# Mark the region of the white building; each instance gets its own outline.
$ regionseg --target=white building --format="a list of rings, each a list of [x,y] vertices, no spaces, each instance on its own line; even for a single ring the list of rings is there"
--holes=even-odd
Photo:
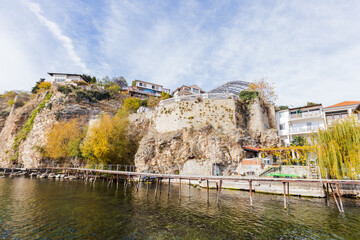
[[[47,73],[52,77],[51,82],[52,83],[62,83],[75,81],[85,81],[85,79],[81,76],[83,75],[78,74],[60,73]]]
[[[175,90],[174,90],[173,94],[175,97],[178,96],[187,95],[200,94],[205,93],[201,88],[195,85],[193,85],[187,86],[183,85]]]
[[[317,104],[319,105],[301,107],[289,109],[282,110],[276,112],[277,127],[278,133],[284,145],[290,145],[292,139],[296,136],[301,136],[307,138],[309,141],[311,133],[318,131],[318,129],[322,129],[325,128],[325,124],[322,112],[323,108],[321,104]]]
[[[147,82],[139,80],[134,80],[133,83],[133,85],[128,87],[128,89],[130,96],[141,98],[146,98],[150,96],[159,97],[161,97],[161,93],[163,92],[171,94],[170,93],[170,89],[165,88],[161,85]]]
[[[354,113],[358,115],[359,116],[360,105],[360,101],[343,101],[345,102],[338,103],[334,105],[329,106],[323,109],[325,122],[327,126],[331,126],[331,124],[335,121],[337,121],[346,118]]]

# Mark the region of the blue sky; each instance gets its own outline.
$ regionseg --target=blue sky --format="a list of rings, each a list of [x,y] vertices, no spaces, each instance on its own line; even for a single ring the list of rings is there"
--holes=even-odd
[[[279,96],[278,105],[286,104],[295,106],[304,105],[308,101],[319,102],[326,106],[338,102],[348,100],[360,100],[360,13],[360,1],[237,1],[154,1],[122,1],[118,0],[94,1],[2,0],[0,11],[0,92],[13,89],[29,90],[40,77],[48,77],[46,72],[59,72],[86,73],[100,77],[107,76],[123,76],[130,82],[135,79],[159,83],[172,89],[182,84],[197,84],[205,90],[209,90],[228,81],[241,80],[252,81],[266,77],[268,81],[274,83]]]

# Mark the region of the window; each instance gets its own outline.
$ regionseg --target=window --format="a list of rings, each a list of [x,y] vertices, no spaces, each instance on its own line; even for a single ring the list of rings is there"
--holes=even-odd
[[[279,127],[280,130],[285,130],[285,124],[280,124]]]
[[[142,84],[140,81],[139,86],[143,86],[143,82]]]
[[[199,93],[199,90],[194,88],[192,90],[194,91],[192,92]]]

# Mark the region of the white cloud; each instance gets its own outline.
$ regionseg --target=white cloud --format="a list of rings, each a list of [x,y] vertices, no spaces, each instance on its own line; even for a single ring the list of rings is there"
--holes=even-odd
[[[44,16],[40,6],[39,4],[32,2],[27,2],[27,4],[29,8],[37,17],[42,24],[44,24],[53,35],[53,36],[61,42],[63,46],[67,51],[68,54],[70,58],[69,59],[79,66],[83,70],[81,71],[86,72],[88,71],[86,65],[75,51],[73,43],[71,38],[63,34],[60,28],[55,22],[51,21]]]
[[[93,70],[89,74],[114,76],[123,75],[130,81],[140,79],[160,83],[173,89],[184,83],[189,84],[194,83],[208,90],[228,81],[238,80],[251,81],[265,77],[276,85],[279,96],[278,104],[302,105],[309,101],[320,102],[327,105],[345,100],[360,100],[357,90],[360,86],[360,78],[357,72],[360,61],[360,31],[358,31],[360,19],[360,3],[356,1],[337,2],[333,1],[279,1],[275,2],[243,1],[209,2],[195,1],[154,1],[118,1],[112,0],[88,4],[75,1],[56,2],[40,0],[34,0],[23,9],[14,1],[8,1],[0,11],[0,31],[2,43],[0,50],[6,54],[0,56],[0,63],[4,63],[7,68],[0,66],[3,75],[16,76],[11,72],[20,63],[27,76],[41,76],[48,71],[82,71]],[[0,90],[14,85],[0,85]],[[14,54],[7,61],[4,55]]]

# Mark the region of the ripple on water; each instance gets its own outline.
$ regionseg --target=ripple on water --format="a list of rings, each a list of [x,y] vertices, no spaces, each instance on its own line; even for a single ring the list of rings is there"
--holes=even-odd
[[[210,190],[210,205],[207,204],[206,191],[196,188],[182,188],[180,201],[178,186],[174,184],[171,188],[170,198],[167,197],[167,185],[163,184],[162,194],[159,193],[155,201],[154,186],[150,186],[149,196],[146,197],[146,185],[142,184],[138,193],[132,185],[124,193],[123,184],[107,187],[107,183],[86,184],[81,181],[66,182],[42,179],[9,178],[1,178],[0,183],[0,238],[21,239],[181,239],[360,239],[358,231],[360,224],[359,200],[345,199],[345,215],[339,214],[333,201],[329,210],[325,205],[324,199],[290,198],[290,207],[287,211],[283,209],[283,196],[254,194],[254,207],[249,206],[249,192],[223,190],[220,203],[216,205],[216,190]]]

